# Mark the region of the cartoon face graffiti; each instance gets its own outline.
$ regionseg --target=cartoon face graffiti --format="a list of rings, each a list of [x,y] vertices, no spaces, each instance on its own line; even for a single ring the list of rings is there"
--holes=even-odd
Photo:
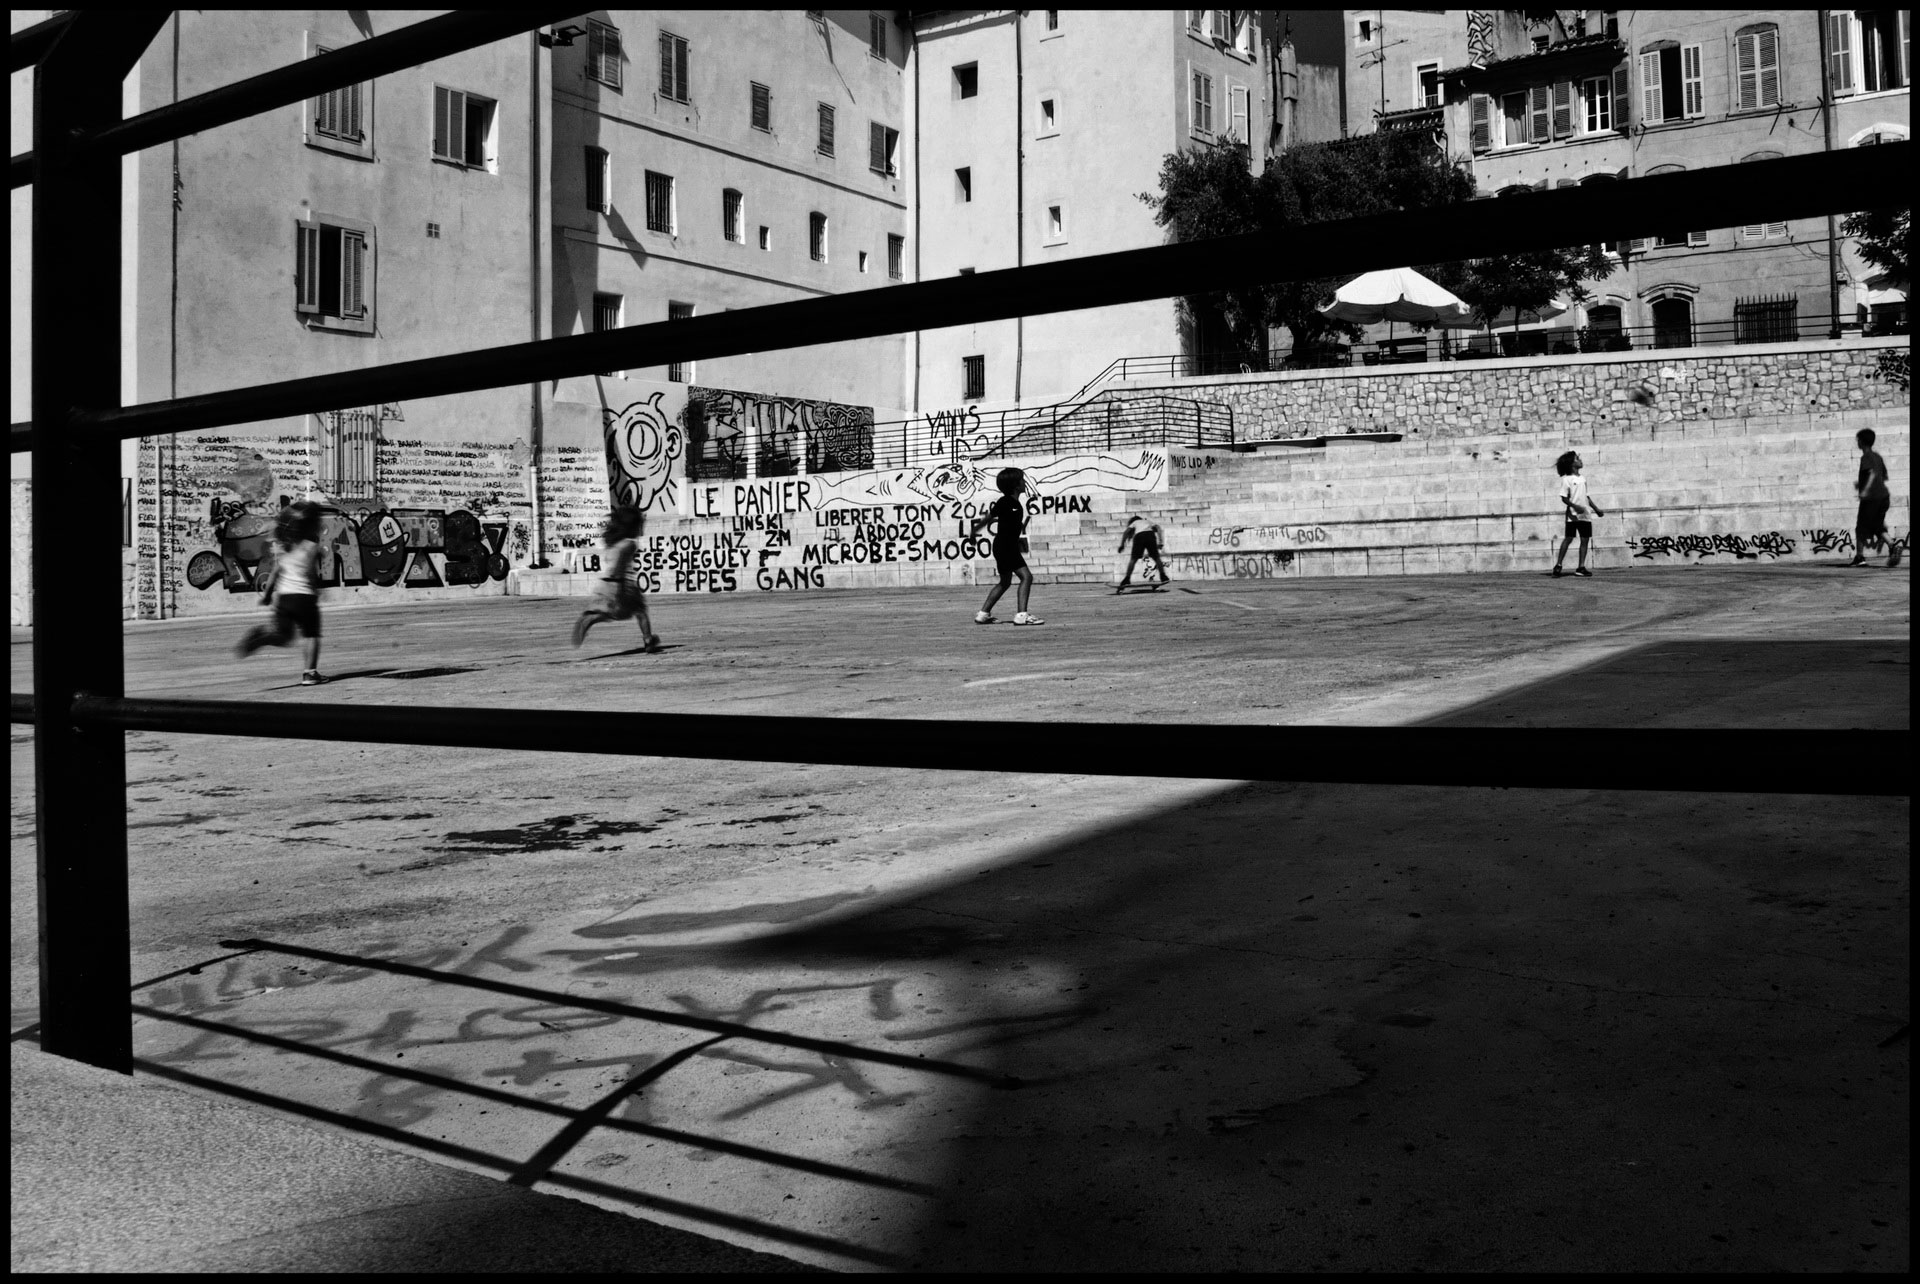
[[[406,552],[405,534],[397,521],[387,512],[381,511],[367,516],[359,525],[358,534],[362,565],[366,578],[376,585],[390,587],[398,582],[404,569]]]
[[[626,506],[642,510],[672,511],[677,501],[671,465],[685,452],[684,429],[670,422],[659,406],[663,393],[655,392],[644,401],[634,402],[618,413],[606,411],[605,444],[611,504],[616,507]]]

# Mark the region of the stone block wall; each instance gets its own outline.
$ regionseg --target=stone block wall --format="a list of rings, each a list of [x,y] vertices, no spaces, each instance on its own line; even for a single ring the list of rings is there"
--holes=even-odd
[[[1701,419],[1733,419],[1909,406],[1909,392],[1881,374],[1882,357],[1907,352],[1907,338],[1811,340],[1795,343],[1403,365],[1123,383],[1100,395],[1104,398],[1177,395],[1224,403],[1232,408],[1240,441],[1384,431],[1443,437],[1496,433],[1577,432],[1618,425],[1640,427]],[[1655,405],[1647,410],[1628,401],[1629,390],[1645,382],[1657,390]]]

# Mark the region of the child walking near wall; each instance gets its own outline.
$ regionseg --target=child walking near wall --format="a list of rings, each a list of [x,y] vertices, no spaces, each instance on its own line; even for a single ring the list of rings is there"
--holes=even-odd
[[[988,514],[973,520],[972,533],[976,535],[985,525],[994,525],[993,554],[999,577],[998,582],[989,592],[974,621],[979,624],[993,624],[992,608],[1008,588],[1013,576],[1018,575],[1020,582],[1017,597],[1017,611],[1013,623],[1024,626],[1041,625],[1045,621],[1027,611],[1033,578],[1024,558],[1023,537],[1025,514],[1020,498],[1026,487],[1026,479],[1021,469],[1008,467],[996,475],[996,486],[1002,493]]]
[[[272,603],[272,622],[249,629],[235,649],[242,659],[264,645],[287,646],[297,633],[305,635],[305,666],[300,685],[319,685],[328,680],[317,669],[321,638],[318,603],[321,512],[317,504],[305,501],[283,507],[275,525],[273,568],[259,590],[262,604]]]
[[[1587,494],[1586,481],[1582,476],[1583,461],[1577,453],[1571,450],[1558,457],[1556,468],[1561,478],[1559,497],[1565,509],[1564,536],[1551,573],[1553,577],[1562,577],[1565,552],[1577,533],[1580,541],[1577,566],[1573,574],[1590,578],[1593,573],[1586,565],[1592,534],[1591,516],[1605,516]]]
[[[590,596],[591,603],[572,627],[572,645],[577,648],[581,646],[589,629],[598,622],[632,618],[636,620],[643,636],[645,650],[650,653],[661,651],[661,639],[652,631],[645,598],[634,581],[632,573],[637,553],[637,538],[644,526],[643,514],[636,508],[622,507],[613,510],[602,531],[606,550],[602,558],[602,572]]]

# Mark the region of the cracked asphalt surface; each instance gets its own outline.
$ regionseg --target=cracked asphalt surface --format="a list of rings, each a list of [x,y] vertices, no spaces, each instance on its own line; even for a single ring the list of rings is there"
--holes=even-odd
[[[1906,1270],[1908,1046],[1878,1046],[1908,1019],[1909,863],[1905,799],[1590,791],[1571,760],[1563,791],[1458,790],[1239,783],[1156,779],[1153,722],[1908,727],[1908,573],[1746,565],[1640,570],[1576,582],[1503,575],[1232,584],[1121,599],[1085,586],[1037,586],[1043,630],[972,627],[973,589],[657,600],[667,651],[647,656],[613,624],[566,648],[574,602],[524,599],[330,612],[323,666],[339,683],[303,691],[293,654],[230,658],[241,618],[129,628],[128,693],[317,702],[1138,722],[1116,753],[1136,777],[1012,775],[555,755],[139,734],[128,736],[136,982],[136,1053],[153,1066],[322,1111],[338,1127],[463,1168],[835,1270]],[[35,1019],[30,728],[14,728],[14,1027]],[[1790,785],[1793,763],[1754,762],[1756,788]],[[13,690],[31,686],[17,630]]]

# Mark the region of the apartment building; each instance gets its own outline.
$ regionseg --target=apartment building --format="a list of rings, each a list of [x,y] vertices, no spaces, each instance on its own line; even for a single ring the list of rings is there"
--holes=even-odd
[[[894,285],[907,279],[910,187],[906,164],[908,32],[889,10],[607,10],[576,22],[585,33],[553,53],[553,331],[561,336]],[[616,378],[890,408],[904,405],[905,338],[887,338],[616,372]],[[596,403],[611,393],[574,381],[558,390],[562,402]]]
[[[1266,47],[1251,11],[1000,11],[924,12],[913,17],[916,211],[914,270],[920,280],[1002,269],[1163,244],[1165,235],[1137,194],[1157,191],[1161,160],[1176,149],[1250,142],[1252,165],[1263,164],[1270,109]],[[1173,299],[921,332],[914,362],[915,406],[927,411],[972,405],[1043,404],[1067,398],[1117,357],[1183,352],[1197,341],[1183,328]]]
[[[1594,10],[1578,11],[1345,11],[1352,51],[1348,80],[1350,125],[1439,127],[1451,155],[1467,159],[1481,194],[1523,198],[1528,192],[1758,160],[1909,137],[1908,11],[1753,10],[1749,11]],[[1596,298],[1572,314],[1523,329],[1620,331],[1639,346],[1681,346],[1700,341],[1760,341],[1887,325],[1904,314],[1905,292],[1876,275],[1823,219],[1702,230],[1678,210],[1671,231],[1615,246],[1618,270],[1589,286]],[[1409,90],[1420,100],[1401,110],[1394,95]],[[1362,75],[1369,58],[1383,79]]]

